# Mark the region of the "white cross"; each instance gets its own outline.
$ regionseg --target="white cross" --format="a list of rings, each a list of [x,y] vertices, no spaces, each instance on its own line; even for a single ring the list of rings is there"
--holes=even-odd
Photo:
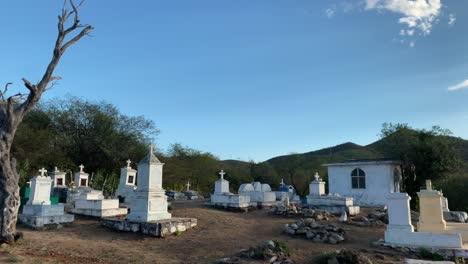
[[[224,175],[227,174],[223,171],[225,170],[221,170],[221,172],[219,172],[219,174],[221,177],[221,179],[224,179]]]
[[[56,166],[55,168],[55,172],[59,172],[58,168]]]
[[[426,190],[432,190],[432,185],[431,180],[426,180]]]
[[[190,189],[190,185],[191,187],[189,180],[186,185],[187,187],[187,191],[191,190]]]
[[[282,177],[281,182],[280,184],[283,185],[285,184],[283,179]]]
[[[39,170],[39,171],[41,175],[39,176],[43,177],[47,175],[45,175],[47,172],[48,171],[44,169],[46,168],[43,168]]]
[[[125,162],[127,162],[127,168],[128,168],[132,167],[130,166],[131,164],[131,160],[129,159]]]
[[[150,149],[150,153],[153,153],[153,148],[154,150],[155,146],[154,144],[151,144],[149,145]]]
[[[84,170],[84,166],[82,163],[79,167],[80,169],[80,173],[84,173],[83,168]]]
[[[315,176],[315,180],[318,181],[319,181],[320,177],[318,173],[319,172],[316,172],[314,178]]]

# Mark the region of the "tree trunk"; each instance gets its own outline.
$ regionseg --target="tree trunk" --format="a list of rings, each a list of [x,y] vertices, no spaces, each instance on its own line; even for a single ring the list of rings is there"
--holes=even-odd
[[[10,152],[16,130],[24,117],[39,101],[44,92],[55,85],[47,86],[52,82],[61,78],[54,77],[53,73],[63,54],[69,47],[93,30],[93,27],[89,25],[82,25],[78,16],[78,8],[83,1],[76,7],[72,0],[68,0],[71,7],[72,11],[67,10],[64,2],[61,15],[58,16],[58,32],[57,39],[55,43],[53,55],[42,78],[36,85],[23,78],[24,85],[30,92],[27,96],[21,93],[11,96],[5,99],[5,95],[11,82],[7,83],[3,91],[0,91],[0,211],[0,243],[11,243],[15,242],[16,234],[16,227],[18,211],[20,205],[19,188],[18,184],[19,178],[16,168],[16,161],[10,157]],[[73,15],[73,22],[71,26],[65,29],[65,23]],[[70,34],[81,28],[80,32],[73,37]],[[66,43],[67,36],[70,37]]]
[[[9,147],[5,145],[3,141],[0,144],[0,213],[0,224],[1,222],[0,231],[0,243],[11,243],[15,242],[17,217],[20,204],[19,187],[18,185],[19,177],[16,171],[16,160],[10,158]]]

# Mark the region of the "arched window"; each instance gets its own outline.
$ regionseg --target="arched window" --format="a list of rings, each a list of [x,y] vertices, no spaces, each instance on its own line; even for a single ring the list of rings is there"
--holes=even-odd
[[[355,189],[365,189],[366,187],[366,176],[365,172],[361,169],[359,168],[357,168],[353,170],[351,174],[352,184],[352,188]]]

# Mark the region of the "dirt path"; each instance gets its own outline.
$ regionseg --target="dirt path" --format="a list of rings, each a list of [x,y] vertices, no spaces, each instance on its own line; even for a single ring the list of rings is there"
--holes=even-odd
[[[378,263],[400,263],[401,258],[393,253],[380,248],[372,248],[370,243],[383,237],[384,228],[379,227],[365,228],[344,225],[348,235],[348,240],[344,243],[337,245],[321,244],[281,234],[281,229],[283,225],[294,220],[269,215],[267,210],[258,210],[245,213],[228,212],[205,207],[200,203],[188,202],[174,203],[173,216],[182,217],[194,217],[198,219],[198,227],[183,233],[181,236],[173,236],[163,239],[148,237],[143,237],[139,234],[115,232],[101,227],[96,219],[78,217],[72,226],[50,231],[34,231],[22,227],[18,229],[24,233],[24,238],[15,247],[0,249],[0,262],[45,263],[211,263],[220,258],[234,254],[241,249],[256,245],[265,240],[276,239],[286,241],[291,249],[292,257],[297,263],[311,263],[310,260],[323,253],[330,252],[343,248],[354,248],[366,252],[372,257],[379,257]]]

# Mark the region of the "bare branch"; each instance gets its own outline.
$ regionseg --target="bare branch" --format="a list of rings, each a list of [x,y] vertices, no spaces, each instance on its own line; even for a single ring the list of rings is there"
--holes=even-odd
[[[4,100],[5,100],[4,96],[8,90],[8,86],[14,83],[11,82],[10,82],[6,83],[6,84],[3,91],[1,93],[1,99]]]
[[[28,90],[30,90],[32,92],[36,92],[37,90],[36,86],[30,83],[27,79],[23,78],[22,81],[23,79],[24,84]]]
[[[88,25],[76,36],[70,40],[62,46],[61,51],[62,53],[70,46],[80,40],[83,36],[87,35],[94,29],[92,26]]]

